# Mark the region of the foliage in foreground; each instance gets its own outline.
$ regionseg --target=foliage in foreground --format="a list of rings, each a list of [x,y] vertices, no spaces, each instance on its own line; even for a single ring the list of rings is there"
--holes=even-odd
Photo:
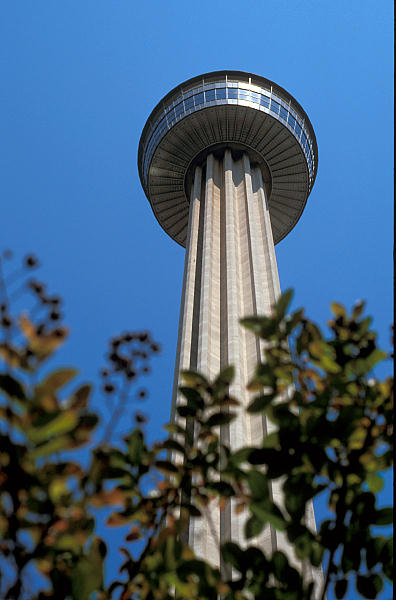
[[[43,376],[42,367],[67,336],[67,330],[59,325],[59,299],[47,297],[41,283],[28,282],[46,316],[34,321],[35,310],[16,319],[11,316],[5,285],[1,311],[3,337],[0,348],[3,365],[0,375],[0,566],[3,572],[2,598],[144,599],[244,599],[304,600],[324,598],[326,590],[333,589],[336,597],[342,599],[353,585],[364,598],[375,598],[382,589],[384,578],[392,579],[392,540],[377,533],[377,527],[391,524],[392,508],[377,508],[375,494],[383,487],[380,473],[392,464],[392,381],[371,378],[372,369],[386,355],[377,348],[375,334],[370,328],[370,319],[362,316],[364,304],[357,304],[349,316],[341,305],[333,304],[329,338],[299,310],[287,316],[291,293],[284,293],[268,317],[245,318],[242,323],[263,341],[265,352],[249,386],[253,397],[248,412],[266,415],[277,428],[256,447],[246,447],[234,452],[218,439],[218,427],[233,420],[239,401],[228,394],[234,368],[225,368],[213,382],[200,374],[186,371],[181,392],[186,402],[178,408],[178,422],[168,425],[169,440],[149,446],[143,430],[143,416],[137,416],[137,426],[117,444],[112,438],[113,427],[127,403],[138,376],[148,371],[148,359],[158,348],[146,333],[129,334],[113,339],[109,355],[110,367],[103,371],[105,394],[118,399],[112,418],[104,433],[96,414],[89,410],[90,385],[80,386],[65,397],[61,389],[77,375],[75,369],[62,369]],[[234,569],[232,578],[198,559],[182,540],[189,518],[199,518],[213,502],[224,509],[233,497],[237,512],[246,514],[246,549],[230,541],[220,547],[225,565]],[[323,589],[315,591],[279,550],[269,557],[250,541],[269,525],[285,532],[298,557],[314,567],[327,563]],[[97,535],[97,524],[105,518],[108,527],[120,527],[126,531],[119,574],[109,586],[104,583],[107,543]],[[313,534],[304,524],[306,504],[320,493],[327,493],[330,515]],[[272,502],[268,483],[282,477],[286,505],[281,510]],[[40,590],[37,582],[29,587],[29,580],[38,570],[45,578]],[[115,389],[114,375],[123,379],[122,392]],[[196,438],[191,437],[191,418],[198,424]],[[86,444],[86,461],[80,462],[81,446]]]

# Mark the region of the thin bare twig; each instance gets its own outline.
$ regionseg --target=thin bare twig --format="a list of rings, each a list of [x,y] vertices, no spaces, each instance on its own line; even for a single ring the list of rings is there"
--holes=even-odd
[[[120,395],[118,404],[112,414],[111,418],[106,427],[102,441],[102,444],[106,444],[109,443],[112,433],[118,422],[126,405],[128,398],[129,398],[128,393],[130,385],[130,382],[125,382],[125,385]]]

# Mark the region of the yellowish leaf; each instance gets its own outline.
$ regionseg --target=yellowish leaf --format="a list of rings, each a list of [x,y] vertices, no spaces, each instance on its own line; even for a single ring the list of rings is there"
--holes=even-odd
[[[52,437],[69,432],[78,424],[78,416],[74,410],[67,410],[62,412],[46,424],[40,427],[32,427],[26,432],[30,440],[36,443],[42,442]]]

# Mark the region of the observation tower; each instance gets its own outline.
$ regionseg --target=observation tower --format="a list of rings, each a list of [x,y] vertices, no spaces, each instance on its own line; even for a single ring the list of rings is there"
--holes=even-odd
[[[138,158],[140,179],[155,216],[165,231],[186,250],[172,408],[173,419],[178,401],[178,374],[181,369],[195,369],[212,378],[227,364],[236,365],[235,378],[230,391],[246,408],[251,399],[246,386],[260,357],[260,346],[253,334],[243,329],[238,322],[241,317],[254,314],[268,314],[280,293],[280,287],[274,246],[292,230],[301,216],[315,180],[318,161],[317,145],[313,128],[303,108],[286,90],[265,78],[240,71],[218,71],[195,77],[176,87],[161,100],[149,116],[140,140]],[[217,507],[212,509],[211,524],[204,519],[191,519],[187,541],[200,556],[220,566],[220,558],[212,524],[220,541],[232,539],[243,545],[243,526],[246,516],[234,514],[233,505],[221,512]],[[271,424],[262,416],[249,415],[242,409],[231,425],[222,427],[221,434],[234,450],[242,446],[260,444],[263,436],[271,431]],[[285,536],[268,526],[255,542],[265,550],[284,550],[292,562],[297,563]],[[282,505],[281,485],[275,481],[272,485],[273,500]],[[306,520],[315,527],[312,505]],[[306,573],[309,578],[321,577],[319,573]]]

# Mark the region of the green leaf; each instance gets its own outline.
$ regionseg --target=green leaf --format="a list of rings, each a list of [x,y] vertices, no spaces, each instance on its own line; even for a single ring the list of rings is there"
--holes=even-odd
[[[247,317],[240,320],[241,325],[247,329],[252,331],[256,335],[263,339],[269,339],[278,332],[278,325],[276,320],[268,317],[260,317],[255,316],[251,317]]]
[[[65,477],[56,477],[52,478],[48,487],[48,492],[51,499],[54,504],[57,504],[63,496],[68,495],[69,491],[67,484],[67,481]]]
[[[250,455],[252,451],[252,447],[243,447],[245,448],[241,448],[230,455],[228,459],[230,464],[234,465],[238,465],[247,461],[248,461]]]
[[[231,365],[224,368],[220,373],[216,379],[214,383],[214,389],[215,393],[219,393],[228,387],[232,382],[234,378],[235,372],[235,368]]]
[[[195,371],[191,370],[181,370],[180,374],[184,382],[189,386],[202,386],[206,388],[209,386],[209,382],[207,380],[203,375]]]
[[[322,562],[324,553],[324,549],[322,545],[318,542],[314,540],[311,540],[310,547],[310,560],[312,565],[316,567],[320,566]]]
[[[206,489],[214,491],[220,495],[221,496],[226,497],[230,497],[235,495],[235,493],[233,487],[228,483],[224,481],[218,481],[216,482],[206,482],[206,486],[205,484]]]
[[[316,340],[309,343],[308,348],[310,354],[314,363],[324,370],[330,373],[338,373],[342,371],[341,367],[335,360],[335,354],[331,346],[323,340]]]
[[[32,442],[39,443],[45,441],[49,438],[69,432],[75,428],[79,421],[77,413],[73,410],[65,410],[56,416],[44,426],[38,427],[30,427],[26,432],[27,436]]]
[[[257,536],[261,533],[264,528],[266,523],[259,518],[253,515],[246,521],[245,526],[245,537],[248,539]]]
[[[305,504],[306,504],[304,496],[297,488],[293,488],[289,492],[285,488],[285,506],[287,510],[291,516],[303,516],[305,509]]]
[[[258,502],[254,501],[250,506],[250,510],[256,518],[261,520],[264,525],[268,523],[278,530],[282,531],[286,529],[286,523],[282,514],[278,508],[274,503],[267,501]]]
[[[187,400],[187,406],[192,409],[196,412],[203,409],[205,405],[204,401],[200,394],[196,389],[189,387],[184,386],[180,386],[179,389],[182,394]]]
[[[358,575],[356,581],[356,586],[359,593],[365,598],[371,599],[375,599],[382,589],[383,585],[383,582],[380,576],[376,574],[371,574],[367,576]]]
[[[184,418],[192,417],[196,417],[197,409],[192,407],[190,406],[192,405],[186,406],[188,405],[180,405],[182,406],[177,406],[176,410],[179,415],[180,416]]]
[[[262,575],[267,581],[267,577],[266,575],[270,576],[270,564],[267,560],[262,550],[258,548],[253,546],[248,546],[244,551],[241,560],[244,571],[248,569],[252,569],[253,573],[257,574],[261,577]]]
[[[119,450],[114,449],[110,449],[107,455],[108,459],[108,463],[111,468],[122,469],[125,473],[125,469],[127,469],[127,463],[128,465],[127,456]]]
[[[0,374],[0,389],[6,393],[8,397],[12,398],[16,398],[21,401],[25,400],[25,394],[24,389],[21,383],[11,376],[7,374]]]
[[[293,296],[293,291],[292,289],[288,289],[281,295],[274,306],[278,319],[282,319],[285,315],[290,304]]]
[[[248,389],[257,389],[257,387],[262,387],[266,386],[272,388],[274,387],[275,377],[273,367],[265,363],[258,363],[255,370],[255,374],[252,380],[248,385]]]
[[[235,413],[224,413],[221,412],[211,415],[205,423],[205,426],[210,428],[212,427],[219,426],[227,424],[232,421],[235,417]]]
[[[393,537],[389,537],[385,542],[382,549],[380,557],[383,564],[383,571],[387,578],[391,581],[393,581],[394,574],[393,567]]]
[[[339,303],[335,302],[330,303],[331,310],[336,318],[342,317],[342,318],[346,319],[347,317],[346,311],[343,305]]]
[[[300,560],[310,559],[312,555],[312,544],[314,541],[313,536],[307,528],[302,528],[302,532],[297,534],[293,542],[296,555]],[[316,549],[316,553],[319,551]],[[289,527],[288,532],[289,534]]]
[[[264,319],[267,320],[269,319],[266,317],[249,316],[251,317],[245,317],[241,319],[240,320],[240,324],[247,329],[251,330],[252,331],[257,334],[260,332],[261,326]]]
[[[256,470],[251,470],[248,474],[248,483],[253,499],[263,499],[268,497],[268,480],[266,475]]]
[[[155,462],[155,465],[158,469],[167,474],[172,473],[170,474],[177,473],[178,473],[178,469],[172,462],[164,460],[159,460]]]
[[[364,427],[357,427],[352,430],[350,437],[349,435],[348,444],[348,448],[352,450],[360,450],[364,445],[367,436],[368,430]]]
[[[341,559],[341,566],[344,573],[348,573],[350,571],[358,571],[360,567],[362,557],[361,548],[355,544],[351,543],[347,544],[345,542],[344,546]],[[342,543],[342,538],[334,533],[334,545]],[[323,542],[328,549],[329,547],[328,540],[324,539]]]
[[[91,600],[93,593],[102,590],[104,578],[103,573],[103,562],[107,551],[104,542],[98,538],[94,538],[90,547],[87,555],[80,557],[72,572],[71,582],[72,586],[72,596],[73,600]]]
[[[72,380],[78,373],[77,369],[71,368],[66,368],[57,370],[49,374],[40,385],[36,386],[35,391],[38,395],[47,394],[53,394]]]
[[[181,444],[174,440],[166,440],[162,445],[164,449],[172,451],[176,451],[182,453],[182,454],[186,453],[184,448]]]
[[[348,585],[348,581],[346,578],[342,578],[344,579],[337,580],[335,584],[335,595],[337,599],[337,600],[341,600],[345,595],[347,591]]]
[[[177,573],[180,578],[184,581],[190,575],[196,574],[197,575],[205,580],[206,570],[207,565],[202,561],[195,559],[190,560],[186,560],[181,563],[177,568]]]
[[[164,426],[164,429],[171,434],[179,434],[183,436],[185,436],[185,428],[183,428],[180,424],[174,423],[168,423],[168,424]]]
[[[358,319],[362,314],[364,310],[365,306],[365,302],[363,301],[357,301],[353,307],[352,315],[352,319]]]
[[[283,582],[287,581],[288,569],[288,561],[286,557],[283,553],[279,551],[275,551],[272,556],[272,560],[274,573],[278,581]]]
[[[189,503],[181,503],[181,507],[187,510],[190,516],[193,517],[201,517],[202,515],[201,511],[198,508],[193,505]]]
[[[221,553],[224,561],[230,564],[235,568],[240,571],[244,561],[243,560],[244,554],[240,547],[236,544],[232,542],[227,542],[221,545]]]
[[[278,448],[279,446],[279,433],[276,431],[271,432],[271,433],[264,436],[262,446],[264,448]]]
[[[367,372],[371,371],[374,367],[377,364],[387,358],[387,353],[381,350],[377,349],[375,349],[364,361],[366,366]]]
[[[144,440],[142,431],[140,429],[136,429],[132,431],[132,432],[127,441],[128,445],[128,456],[131,464],[136,465],[140,465],[144,451]]]
[[[89,385],[83,385],[75,391],[68,401],[68,407],[80,410],[84,409],[87,406],[92,387]]]
[[[222,370],[218,376],[215,381],[215,385],[217,384],[230,385],[232,382],[234,378],[235,374],[235,369],[233,365],[229,365]]]
[[[29,453],[29,457],[34,460],[40,458],[51,455],[52,454],[70,449],[71,445],[71,438],[67,435],[63,435],[49,441],[37,447]]]
[[[260,465],[270,464],[273,459],[277,458],[278,452],[272,449],[252,448],[248,458],[249,464]]]
[[[248,414],[249,413],[254,413],[263,412],[266,408],[272,402],[276,395],[272,394],[267,394],[269,395],[261,395],[255,398],[250,404],[247,409]]]
[[[375,472],[372,472],[367,475],[366,480],[369,488],[371,492],[376,493],[380,491],[383,487],[384,483],[383,479],[379,474]]]
[[[366,563],[369,570],[373,568],[377,564],[381,561],[381,555],[382,551],[385,546],[387,540],[383,537],[376,537],[370,539],[367,544],[366,549]]]
[[[376,511],[375,524],[377,525],[384,526],[389,525],[393,523],[393,513],[392,508],[388,507],[384,508],[383,508]]]

